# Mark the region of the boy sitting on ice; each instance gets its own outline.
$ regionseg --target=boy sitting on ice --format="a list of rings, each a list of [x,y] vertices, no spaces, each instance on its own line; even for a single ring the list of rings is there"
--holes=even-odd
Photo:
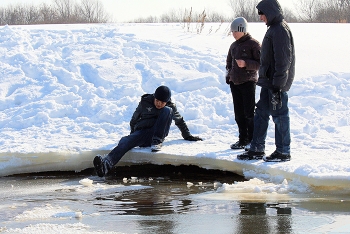
[[[93,163],[98,176],[101,177],[105,176],[112,167],[117,164],[124,154],[136,146],[145,147],[151,146],[151,151],[154,152],[161,150],[162,144],[169,131],[172,120],[174,120],[176,125],[180,130],[184,139],[190,141],[199,141],[203,140],[199,137],[191,135],[187,126],[183,118],[178,112],[175,104],[171,100],[171,90],[166,86],[160,86],[156,89],[154,94],[144,94],[141,98],[141,100],[132,117],[130,123],[131,131],[129,135],[121,138],[117,146],[105,157],[98,155],[94,158]]]

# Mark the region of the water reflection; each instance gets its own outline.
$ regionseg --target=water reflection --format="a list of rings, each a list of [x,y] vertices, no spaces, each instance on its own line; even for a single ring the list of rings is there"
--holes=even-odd
[[[176,183],[170,182],[164,182],[160,183],[156,182],[151,188],[147,189],[126,191],[120,194],[116,194],[115,196],[111,195],[95,198],[100,201],[97,205],[101,207],[101,212],[112,212],[116,214],[131,215],[140,215],[144,216],[157,215],[162,215],[184,213],[194,207],[192,200],[186,198],[187,195],[193,194],[198,192],[196,187],[192,189],[182,185],[182,186]]]
[[[215,193],[215,188],[207,186],[196,186],[188,187],[184,182],[166,181],[143,182],[149,186],[149,188],[138,190],[128,190],[120,193],[110,194],[96,198],[100,202],[95,204],[99,206],[100,213],[105,212],[111,215],[121,215],[126,216],[139,217],[134,224],[138,226],[137,230],[141,233],[176,233],[180,230],[188,229],[191,223],[195,223],[207,228],[216,228],[210,223],[215,220],[217,224],[219,220],[223,224],[219,229],[241,234],[248,233],[293,233],[292,218],[292,208],[290,203],[286,202],[251,202],[235,201],[201,200],[196,199],[196,195],[207,192],[211,192]],[[188,225],[186,229],[183,225]]]
[[[176,225],[174,221],[170,220],[139,220],[138,222],[140,226],[140,230],[143,230],[139,233],[165,233],[163,234],[170,233],[177,233],[174,231]]]
[[[292,233],[292,210],[288,203],[278,203],[270,204],[258,202],[247,203],[241,202],[240,205],[240,215],[237,216],[237,222],[238,226],[237,229],[237,233],[257,233],[257,229],[259,233]],[[275,209],[276,214],[269,214]],[[254,218],[250,217],[254,215]],[[271,218],[275,216],[277,218]]]
[[[258,229],[260,233],[269,233],[269,226],[268,219],[266,213],[266,204],[264,203],[241,203],[240,206],[240,211],[241,209],[240,215],[237,216],[237,233],[256,233],[257,227],[260,229]],[[252,215],[254,215],[254,219],[251,218]]]
[[[218,193],[214,185],[215,181],[225,182],[231,185],[236,180],[229,174],[206,174],[202,175],[196,170],[187,170],[196,174],[188,176],[187,171],[169,170],[170,174],[165,174],[164,170],[159,170],[162,175],[170,175],[164,179],[159,179],[153,175],[154,169],[149,172],[145,177],[153,176],[154,180],[145,180],[135,183],[124,183],[123,177],[114,176],[100,181],[94,177],[94,187],[84,187],[78,182],[91,174],[74,175],[44,176],[39,178],[38,175],[23,177],[0,178],[2,204],[0,206],[3,211],[0,215],[0,227],[25,229],[29,227],[35,228],[35,224],[43,222],[46,224],[59,225],[63,223],[78,223],[90,227],[91,234],[94,230],[99,233],[117,230],[124,233],[235,233],[319,233],[312,230],[321,230],[325,227],[329,230],[349,230],[348,220],[350,207],[350,201],[348,195],[343,196],[327,194],[303,194],[296,196],[261,196],[255,193],[247,193],[251,196],[245,196],[240,193],[234,192]],[[82,211],[82,218],[78,219],[74,217],[74,211]],[[18,221],[17,215],[29,213],[23,221]],[[136,170],[145,173],[142,166]],[[193,182],[193,186],[188,186],[187,182]],[[137,174],[131,171],[129,176]],[[70,230],[64,233],[76,233]],[[176,175],[176,181],[173,176]]]

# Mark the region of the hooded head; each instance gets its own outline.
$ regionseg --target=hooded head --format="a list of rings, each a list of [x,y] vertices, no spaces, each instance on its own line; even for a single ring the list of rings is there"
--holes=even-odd
[[[155,90],[154,97],[158,100],[163,102],[167,102],[170,101],[171,96],[171,92],[169,88],[166,86],[160,86]]]
[[[280,22],[284,19],[283,15],[283,11],[278,1],[276,0],[262,0],[261,3],[260,1],[256,7],[256,8],[266,16],[267,20],[267,26],[269,26],[275,23]]]

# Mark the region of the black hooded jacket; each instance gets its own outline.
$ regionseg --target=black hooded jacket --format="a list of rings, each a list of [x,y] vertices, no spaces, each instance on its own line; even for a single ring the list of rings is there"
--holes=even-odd
[[[141,100],[132,117],[130,123],[131,133],[138,130],[143,129],[151,128],[155,123],[161,110],[156,108],[154,104],[154,98],[155,100],[154,94],[144,94],[141,98]],[[185,139],[191,135],[187,126],[183,118],[178,111],[176,105],[171,100],[166,103],[166,106],[172,108],[173,112],[173,119],[176,125],[180,130],[183,138]]]
[[[295,53],[293,37],[289,27],[283,16],[283,12],[277,0],[263,0],[255,7],[262,12],[263,12],[267,19],[267,23],[268,29],[262,42],[260,62],[259,77],[257,85],[270,89],[279,89],[283,91],[288,91],[290,88],[294,79],[295,71]]]

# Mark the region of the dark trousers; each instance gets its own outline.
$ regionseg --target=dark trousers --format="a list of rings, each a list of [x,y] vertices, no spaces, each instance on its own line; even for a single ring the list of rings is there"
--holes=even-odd
[[[239,85],[235,85],[231,82],[230,85],[233,101],[235,117],[235,120],[238,126],[239,134],[239,141],[242,143],[248,143],[252,140],[254,128],[254,116],[255,102],[255,98],[256,82],[247,82]]]
[[[133,148],[139,146],[146,147],[151,146],[152,140],[157,140],[163,142],[164,138],[168,135],[173,116],[173,112],[172,108],[165,106],[161,111],[155,123],[152,128],[138,130],[134,132],[127,136],[122,137],[119,142],[117,146],[109,153],[105,159],[112,166],[116,165],[125,154],[127,152]]]
[[[269,117],[272,116],[273,121],[275,124],[275,140],[276,150],[281,153],[286,154],[290,154],[290,146],[291,142],[290,131],[290,123],[288,103],[288,96],[287,92],[281,92],[282,107],[274,109],[271,103],[272,91],[262,87],[260,95],[260,99],[257,104],[254,122],[255,126],[253,140],[252,140],[250,149],[253,151],[264,152],[265,150],[265,141],[267,136],[267,132],[269,123]]]

